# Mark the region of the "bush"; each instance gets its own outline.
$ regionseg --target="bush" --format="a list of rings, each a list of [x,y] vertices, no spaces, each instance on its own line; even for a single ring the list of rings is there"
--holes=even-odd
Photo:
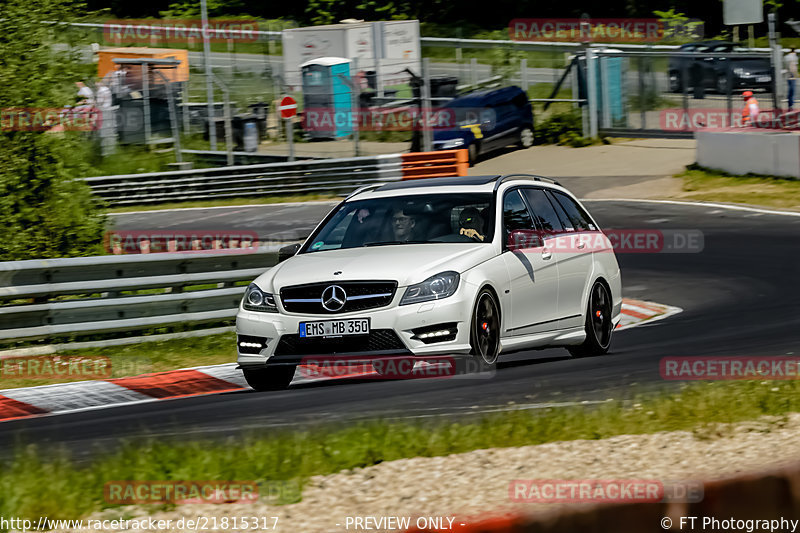
[[[581,115],[577,112],[572,111],[568,112],[553,114],[547,119],[536,125],[535,138],[537,144],[564,144],[562,140],[574,137],[581,137],[582,131],[582,122]]]
[[[100,254],[105,221],[100,202],[93,197],[87,185],[75,179],[88,176],[91,144],[82,132],[0,131],[0,260],[12,260]],[[73,16],[78,7],[70,0],[3,0],[0,4],[0,47],[0,80],[8,80],[0,85],[0,108],[59,108],[74,102],[76,89],[74,83],[86,75],[85,69],[67,52],[53,52],[53,29],[51,21],[62,21]]]

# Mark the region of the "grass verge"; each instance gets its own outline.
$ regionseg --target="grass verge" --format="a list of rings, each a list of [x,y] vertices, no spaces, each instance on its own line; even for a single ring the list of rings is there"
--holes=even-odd
[[[19,446],[14,454],[0,463],[0,516],[31,518],[44,515],[54,518],[73,519],[110,506],[103,500],[103,485],[108,480],[251,480],[261,482],[295,481],[301,484],[312,475],[323,475],[408,457],[439,456],[485,448],[533,445],[560,440],[599,439],[621,434],[640,434],[660,431],[691,430],[701,439],[716,438],[727,424],[769,415],[777,425],[787,413],[800,411],[800,382],[744,381],[702,383],[683,386],[679,391],[620,401],[607,402],[597,407],[552,408],[538,411],[510,411],[477,418],[421,423],[375,421],[359,423],[345,428],[325,426],[303,430],[282,430],[217,441],[191,441],[171,442],[155,439],[128,442],[112,453],[99,448],[93,462],[78,465],[63,452],[49,445],[46,450],[34,445]]]
[[[98,375],[96,379],[118,378],[191,367],[235,362],[237,357],[234,332],[209,336],[156,341],[127,345],[67,351],[52,355],[9,358],[0,360],[0,390],[6,389],[63,383],[92,379],[92,375],[86,376],[59,378],[50,372],[45,372],[34,378],[26,371],[23,375],[19,369],[31,368],[27,361],[32,360],[42,364],[36,368],[44,368],[44,361],[73,361],[85,358],[95,360],[101,357],[109,358],[111,374]]]
[[[675,176],[683,179],[683,192],[680,198],[693,200],[737,203],[800,210],[800,181],[767,176],[756,175],[736,176],[717,170],[704,168],[697,165],[689,165],[686,170]]]

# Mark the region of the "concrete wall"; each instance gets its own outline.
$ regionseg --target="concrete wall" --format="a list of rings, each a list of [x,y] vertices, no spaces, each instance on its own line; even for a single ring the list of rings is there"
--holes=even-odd
[[[777,132],[753,130],[738,131],[696,131],[697,149],[697,163],[704,167],[723,170],[732,174],[744,175],[750,173],[788,177],[800,179],[800,134],[792,132]]]

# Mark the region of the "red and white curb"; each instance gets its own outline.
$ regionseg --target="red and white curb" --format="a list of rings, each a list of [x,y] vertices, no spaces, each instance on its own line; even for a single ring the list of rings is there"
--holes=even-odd
[[[63,414],[178,398],[247,390],[249,386],[235,363],[206,366],[106,380],[86,381],[21,388],[0,390],[0,422],[9,420],[46,415]],[[643,301],[623,299],[622,318],[617,330],[625,329],[659,320],[683,311],[676,307]],[[336,378],[314,377],[315,371],[310,367],[297,371],[293,384],[306,383],[329,379],[354,378],[373,374],[374,370],[360,366],[353,368],[353,372]]]
[[[621,313],[621,319],[615,330],[622,330],[663,319],[683,311],[678,307],[632,299],[624,298]]]

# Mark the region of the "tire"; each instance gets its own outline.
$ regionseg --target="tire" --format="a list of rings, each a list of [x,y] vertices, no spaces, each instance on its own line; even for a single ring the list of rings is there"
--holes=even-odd
[[[682,82],[680,77],[678,73],[673,71],[668,74],[669,91],[673,93],[682,93]]]
[[[468,159],[470,167],[474,166],[477,160],[479,153],[478,147],[476,143],[471,143],[468,148]]]
[[[534,143],[534,133],[532,129],[528,127],[524,127],[520,132],[519,137],[519,146],[524,149],[532,147]]]
[[[717,78],[716,83],[716,89],[718,93],[723,94],[728,94],[728,82],[727,75],[723,74],[719,74]]]
[[[245,379],[250,386],[255,390],[260,392],[267,391],[282,390],[287,388],[291,382],[296,370],[296,365],[278,365],[255,369],[243,369]]]
[[[456,374],[462,374],[494,370],[499,353],[500,342],[500,309],[494,293],[488,289],[484,288],[479,293],[473,308],[470,326],[470,357],[456,359]]]
[[[610,291],[601,281],[595,281],[589,294],[589,300],[587,304],[587,311],[585,325],[586,337],[582,345],[566,347],[572,356],[577,357],[599,356],[607,353],[609,349],[613,331],[612,316],[612,303]]]

